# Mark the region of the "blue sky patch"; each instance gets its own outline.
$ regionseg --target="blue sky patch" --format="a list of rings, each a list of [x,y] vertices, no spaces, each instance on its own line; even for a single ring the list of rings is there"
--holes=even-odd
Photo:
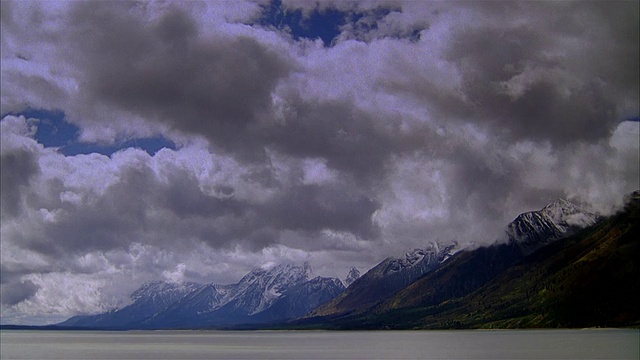
[[[120,150],[128,148],[139,148],[145,151],[152,156],[163,148],[176,149],[176,145],[170,140],[160,136],[154,137],[130,139],[113,144],[104,144],[79,142],[80,127],[66,121],[64,112],[57,110],[29,109],[18,113],[11,113],[11,115],[18,116],[23,116],[28,119],[31,118],[38,119],[37,130],[34,136],[35,140],[46,147],[57,147],[60,153],[66,156],[71,156],[81,154],[85,154],[98,153],[109,156]]]
[[[19,116],[23,116],[28,119],[31,118],[38,119],[37,130],[34,136],[37,141],[47,147],[63,147],[78,139],[80,130],[77,126],[66,121],[64,112],[57,110],[29,109],[19,113],[14,113],[11,115]]]
[[[294,39],[306,38],[314,40],[320,38],[323,42],[325,46],[330,46],[332,42],[340,33],[339,27],[345,24],[348,14],[334,9],[329,9],[321,11],[315,10],[310,14],[308,18],[304,17],[301,10],[290,11],[286,11],[280,0],[273,0],[269,5],[264,8],[263,16],[259,21],[260,24],[273,26],[280,30],[289,28]]]
[[[332,46],[334,41],[341,33],[340,28],[348,23],[352,24],[357,36],[378,29],[378,22],[394,11],[402,11],[396,7],[380,7],[360,12],[345,12],[334,9],[313,10],[306,18],[300,9],[292,11],[283,6],[281,0],[273,0],[268,5],[263,7],[263,14],[258,24],[274,27],[279,30],[290,32],[295,41],[304,38],[314,40],[320,38],[326,47]],[[412,42],[420,41],[420,33],[427,26],[419,26],[396,33],[385,34],[386,37],[399,38],[405,38]]]

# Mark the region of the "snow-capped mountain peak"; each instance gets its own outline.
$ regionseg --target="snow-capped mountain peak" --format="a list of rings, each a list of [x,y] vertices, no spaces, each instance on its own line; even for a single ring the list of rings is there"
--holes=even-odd
[[[406,266],[411,266],[420,261],[424,259],[425,255],[426,257],[428,252],[422,249],[415,249],[412,251],[408,252],[404,254],[404,259],[399,260]]]
[[[308,261],[301,264],[282,264],[266,267],[257,267],[253,269],[246,275],[242,278],[238,284],[242,287],[242,285],[250,285],[256,282],[261,282],[265,285],[265,281],[269,283],[286,283],[292,281],[297,281],[301,279],[308,280],[312,272],[312,269]]]
[[[355,267],[351,267],[351,268],[345,279],[343,281],[344,286],[347,287],[350,285],[360,277],[360,273],[358,269]]]
[[[243,311],[250,315],[260,312],[272,305],[282,294],[286,289],[304,282],[308,281],[313,270],[307,261],[301,264],[282,264],[274,266],[264,267],[256,267],[248,274],[240,280],[235,291],[232,296],[227,302],[234,302],[234,307]]]
[[[595,214],[587,211],[564,199],[559,199],[536,211],[532,211],[521,214],[507,226],[506,232],[510,242],[518,244],[523,249],[526,254],[531,253],[551,242],[566,236],[578,229],[594,224],[599,217]]]
[[[451,252],[455,249],[457,245],[456,243],[452,243],[446,246],[442,246],[435,242],[433,242],[427,247],[423,249],[418,248],[408,252],[397,258],[389,258],[387,266],[383,273],[387,274],[397,272],[401,270],[419,265],[422,267],[431,267],[438,263],[442,262],[447,259]]]
[[[188,283],[171,283],[156,281],[145,283],[131,295],[135,303],[110,314],[99,314],[93,317],[74,319],[64,325],[96,326],[104,323],[106,326],[119,327],[161,328],[181,326],[209,326],[275,319],[286,319],[296,316],[300,316],[321,304],[334,298],[345,289],[340,279],[318,277],[311,279],[312,268],[307,262],[299,264],[286,264],[256,267],[243,277],[238,283],[223,285],[213,283],[204,285]]]
[[[580,227],[585,227],[593,224],[597,218],[597,215],[587,211],[564,199],[559,199],[544,207],[541,211],[551,218],[554,222],[560,226],[570,227],[573,226]]]
[[[202,286],[198,284],[189,282],[179,283],[172,283],[156,280],[145,283],[131,294],[130,297],[134,302],[143,298],[148,298],[162,296],[170,299],[179,298]]]

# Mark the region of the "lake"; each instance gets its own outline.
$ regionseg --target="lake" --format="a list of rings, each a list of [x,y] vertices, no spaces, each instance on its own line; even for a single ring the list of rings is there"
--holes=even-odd
[[[590,329],[586,330],[490,330],[452,331],[130,331],[122,332],[100,331],[7,331],[0,331],[0,356],[2,360],[25,359],[207,359],[636,359],[640,359],[640,330]]]

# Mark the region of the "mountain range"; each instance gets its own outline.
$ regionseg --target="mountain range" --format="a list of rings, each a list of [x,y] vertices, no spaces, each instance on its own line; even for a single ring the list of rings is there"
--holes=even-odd
[[[297,321],[296,326],[341,329],[381,329],[510,328],[557,327],[640,326],[640,267],[637,262],[640,257],[640,192],[636,191],[628,199],[626,207],[620,212],[610,217],[602,218],[584,211],[563,200],[552,203],[539,211],[522,214],[506,227],[509,241],[458,253],[442,265],[401,290],[372,306],[359,307],[357,311],[343,314],[334,302],[324,305],[334,310]]]
[[[340,280],[335,278],[317,277],[310,279],[311,268],[308,263],[301,264],[281,264],[268,269],[256,267],[237,283],[225,285],[213,284],[202,285],[189,283],[179,284],[155,281],[145,284],[131,295],[133,303],[120,309],[101,314],[75,316],[57,325],[64,327],[104,328],[117,329],[157,329],[215,327],[282,321],[302,316],[319,305],[334,298],[344,290],[344,286]]]
[[[132,304],[103,314],[75,316],[56,326],[63,327],[106,329],[244,328],[324,328],[331,329],[533,327],[640,326],[640,276],[636,262],[640,255],[638,221],[640,210],[640,191],[629,196],[625,209],[612,217],[602,218],[565,200],[558,200],[537,211],[522,213],[505,227],[506,239],[484,247],[462,247],[455,243],[430,243],[425,248],[412,250],[399,257],[389,257],[362,275],[353,267],[344,280],[326,277],[311,277],[310,264],[283,264],[267,268],[256,267],[235,284],[209,284],[149,282],[131,294]]]
[[[409,285],[422,276],[438,267],[455,253],[457,244],[451,244],[444,247],[434,243],[425,249],[415,249],[398,258],[389,257],[381,262],[355,281],[341,294],[334,300],[315,309],[307,316],[331,316],[355,313],[365,311],[370,307],[387,298]]]

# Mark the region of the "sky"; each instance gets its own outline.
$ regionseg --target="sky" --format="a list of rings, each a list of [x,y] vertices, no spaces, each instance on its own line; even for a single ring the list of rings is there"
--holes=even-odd
[[[233,283],[254,267],[286,262],[310,262],[316,275],[344,278],[352,265],[364,272],[385,258],[435,242],[486,245],[503,238],[505,226],[521,212],[539,209],[556,198],[564,198],[605,215],[620,209],[624,195],[639,188],[639,3],[635,1],[458,2],[402,1],[235,1],[205,2],[1,1],[1,323],[49,324],[77,314],[97,313],[128,304],[128,295],[147,280]]]

